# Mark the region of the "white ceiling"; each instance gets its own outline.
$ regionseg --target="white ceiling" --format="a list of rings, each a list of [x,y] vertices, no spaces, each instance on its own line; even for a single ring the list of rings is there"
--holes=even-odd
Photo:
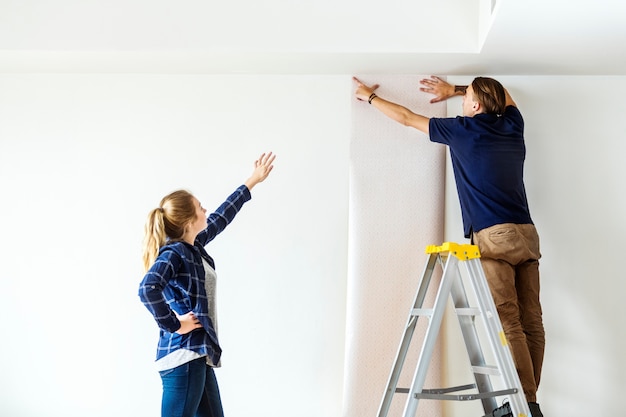
[[[626,0],[591,1],[587,0],[387,0],[234,0],[217,2],[209,0],[0,0],[0,72],[100,72],[334,74],[395,73],[431,73],[451,75],[626,75]]]

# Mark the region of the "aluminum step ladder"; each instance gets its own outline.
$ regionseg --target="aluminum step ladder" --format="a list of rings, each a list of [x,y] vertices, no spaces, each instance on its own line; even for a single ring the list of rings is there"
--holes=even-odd
[[[428,260],[422,276],[413,306],[410,311],[405,330],[378,413],[378,417],[387,417],[394,395],[399,394],[407,394],[403,417],[414,417],[421,399],[462,401],[469,400],[481,400],[486,416],[497,408],[497,397],[507,397],[513,417],[528,417],[530,413],[503,329],[481,265],[478,247],[474,245],[446,242],[441,246],[429,245],[426,249]],[[424,389],[426,376],[446,307],[450,295],[459,321],[475,382],[467,385],[437,389]],[[425,317],[429,319],[411,386],[410,388],[398,388],[398,383],[417,323],[419,317]],[[432,308],[424,308],[424,303],[434,270],[437,264],[444,269]],[[496,365],[486,365],[480,338],[475,325],[476,318],[482,318],[486,334]],[[466,276],[474,290],[477,307],[470,307],[461,272],[461,264],[466,267]],[[498,376],[503,389],[494,391],[492,387],[492,379]],[[465,391],[471,392],[458,394]]]

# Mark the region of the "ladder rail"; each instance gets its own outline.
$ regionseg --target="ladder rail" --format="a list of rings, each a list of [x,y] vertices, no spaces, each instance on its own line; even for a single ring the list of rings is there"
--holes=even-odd
[[[404,417],[411,417],[415,416],[419,400],[416,395],[422,391],[429,365],[437,339],[437,335],[442,322],[446,304],[454,281],[456,277],[452,272],[458,269],[458,259],[450,255],[445,262],[444,270],[442,276],[438,291],[433,304],[433,312],[428,324],[420,352],[416,369],[408,398],[405,404],[405,408],[403,414]]]
[[[490,378],[483,372],[476,372],[476,367],[486,367],[486,363],[484,355],[474,323],[474,317],[466,315],[457,315],[463,337],[476,383],[477,390],[481,393],[492,392],[493,390]],[[469,309],[469,303],[463,283],[460,277],[455,282],[452,288],[451,295],[455,309]],[[481,399],[484,410],[492,410],[496,408],[497,404],[494,397],[482,397]]]
[[[485,308],[485,315],[484,320],[490,334],[499,336],[499,344],[493,338],[489,338],[494,355],[499,369],[501,370],[504,382],[508,386],[517,387],[521,387],[521,382],[515,367],[507,365],[515,364],[501,323],[499,317],[496,306],[490,291],[485,274],[480,263],[480,258],[468,260],[465,264],[479,303]],[[530,417],[530,411],[523,392],[518,395],[511,395],[509,399],[512,411],[514,416],[524,414]]]
[[[414,332],[417,324],[418,315],[412,314],[415,309],[421,309],[425,300],[433,273],[437,263],[437,256],[431,255],[428,259],[413,302],[413,307],[410,311],[405,328],[403,337],[395,358],[393,367],[388,380],[387,387],[379,408],[378,417],[386,417],[388,413],[394,395],[397,391],[397,386],[410,344]]]

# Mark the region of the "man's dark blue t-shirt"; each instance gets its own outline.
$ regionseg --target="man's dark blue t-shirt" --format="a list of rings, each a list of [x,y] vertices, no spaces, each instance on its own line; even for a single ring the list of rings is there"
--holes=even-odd
[[[525,157],[525,148],[523,132],[524,122],[521,114],[515,106],[507,106],[503,114],[499,116],[492,114],[478,114],[472,117],[440,118],[431,118],[429,124],[429,134],[431,141],[444,144],[449,146],[462,214],[465,237],[469,238],[472,233],[491,226],[504,223],[532,224],[523,179],[523,168]]]

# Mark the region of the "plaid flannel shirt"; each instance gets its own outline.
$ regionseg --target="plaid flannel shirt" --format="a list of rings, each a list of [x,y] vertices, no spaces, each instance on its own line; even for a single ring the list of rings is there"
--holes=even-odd
[[[213,363],[217,364],[221,355],[221,350],[214,326],[208,314],[208,302],[205,287],[205,273],[202,261],[202,257],[215,269],[215,263],[203,248],[212,240],[232,221],[245,202],[252,198],[247,186],[242,185],[223,202],[218,209],[207,217],[207,228],[198,234],[194,246],[182,241],[167,242],[159,251],[159,255],[140,283],[138,294],[142,302],[154,317],[160,329],[156,358],[157,360],[178,349],[184,348],[210,357]],[[187,313],[192,310],[203,326],[185,335],[175,333],[181,326],[174,312],[180,315]]]

